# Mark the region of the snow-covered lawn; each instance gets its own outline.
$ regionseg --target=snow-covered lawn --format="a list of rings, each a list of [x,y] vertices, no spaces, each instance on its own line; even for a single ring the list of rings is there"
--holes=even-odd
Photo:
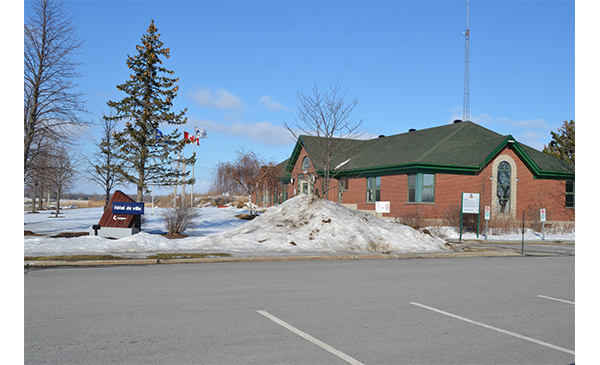
[[[87,254],[109,254],[131,257],[144,257],[150,254],[172,252],[201,253],[229,253],[239,256],[269,255],[392,252],[437,252],[447,250],[443,240],[432,237],[406,226],[379,219],[369,214],[345,208],[340,205],[306,195],[301,195],[271,209],[251,221],[242,220],[234,216],[248,212],[242,209],[209,207],[199,208],[201,215],[195,226],[185,232],[190,237],[179,239],[167,239],[159,234],[166,233],[160,214],[160,208],[146,208],[142,233],[116,240],[93,236],[85,236],[70,238],[53,238],[49,236],[64,232],[84,232],[99,221],[102,214],[102,208],[88,208],[64,210],[60,218],[54,218],[50,212],[24,213],[24,229],[47,236],[24,236],[24,256]],[[490,236],[488,240],[521,240],[521,235]],[[546,239],[574,240],[574,233],[563,237],[547,236]],[[541,240],[537,233],[530,232],[525,235],[527,240]],[[448,229],[446,233],[447,238],[458,238],[458,233]],[[475,233],[465,233],[463,239],[475,239]]]

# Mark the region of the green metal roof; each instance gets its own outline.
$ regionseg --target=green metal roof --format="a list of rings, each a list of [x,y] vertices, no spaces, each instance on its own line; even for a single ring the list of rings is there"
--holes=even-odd
[[[574,166],[554,157],[517,142],[511,135],[504,136],[471,122],[462,122],[385,137],[368,140],[353,140],[333,139],[332,142],[342,153],[333,156],[332,169],[337,171],[338,176],[369,176],[419,172],[465,174],[476,174],[500,152],[508,144],[521,159],[536,178],[557,179],[574,179]],[[293,168],[303,147],[305,148],[318,173],[323,171],[320,145],[324,142],[324,138],[301,135],[288,162],[288,173]]]

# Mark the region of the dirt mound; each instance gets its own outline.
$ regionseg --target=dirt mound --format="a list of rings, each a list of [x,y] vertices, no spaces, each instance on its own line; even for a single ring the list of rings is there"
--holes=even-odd
[[[69,238],[76,237],[85,236],[89,235],[89,232],[61,232],[61,233],[52,236],[50,237],[57,238]]]
[[[40,234],[37,234],[29,230],[24,230],[24,236],[44,236]]]

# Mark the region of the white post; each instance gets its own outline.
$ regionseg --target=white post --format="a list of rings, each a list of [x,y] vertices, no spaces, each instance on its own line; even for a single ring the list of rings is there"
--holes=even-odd
[[[183,158],[183,168],[182,172],[183,172],[182,184],[181,203],[183,205],[185,201],[185,197],[186,185],[185,176],[186,170],[185,155]]]
[[[194,197],[193,190],[195,182],[192,184],[191,185],[191,202],[190,206],[193,207],[194,203]],[[192,166],[192,180],[194,179],[195,167],[195,162]],[[193,145],[193,153],[195,153],[195,145]],[[196,130],[196,126],[194,126],[194,134]],[[196,137],[197,139],[197,136]]]
[[[540,209],[540,218],[542,225],[542,240],[545,240],[545,228],[546,214],[546,210],[547,209],[544,208]]]
[[[174,185],[175,185],[174,200],[174,208],[176,208],[177,190],[178,192],[177,184],[177,180]],[[179,151],[179,157],[177,163],[177,170],[179,173],[180,165],[181,151],[180,153]]]
[[[542,233],[543,235],[542,240],[545,240],[545,222],[542,222]]]

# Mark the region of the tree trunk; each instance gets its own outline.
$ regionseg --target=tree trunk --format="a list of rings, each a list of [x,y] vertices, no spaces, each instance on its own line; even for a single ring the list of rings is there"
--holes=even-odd
[[[56,208],[55,217],[58,217],[59,212],[60,208],[60,197],[61,199],[60,192],[60,188],[58,188],[56,192],[57,196],[56,201]]]
[[[138,203],[139,203],[143,202],[144,184],[144,167],[143,169],[144,164],[142,164],[142,167],[139,172],[139,177],[137,185],[137,194],[136,199]]]
[[[36,185],[34,188],[32,202],[32,208],[31,212],[33,213],[36,212],[36,200],[38,191],[37,184]]]
[[[104,209],[102,210],[107,211],[105,210],[109,207],[108,206],[110,199],[110,190],[107,190],[105,194],[105,198]]]

